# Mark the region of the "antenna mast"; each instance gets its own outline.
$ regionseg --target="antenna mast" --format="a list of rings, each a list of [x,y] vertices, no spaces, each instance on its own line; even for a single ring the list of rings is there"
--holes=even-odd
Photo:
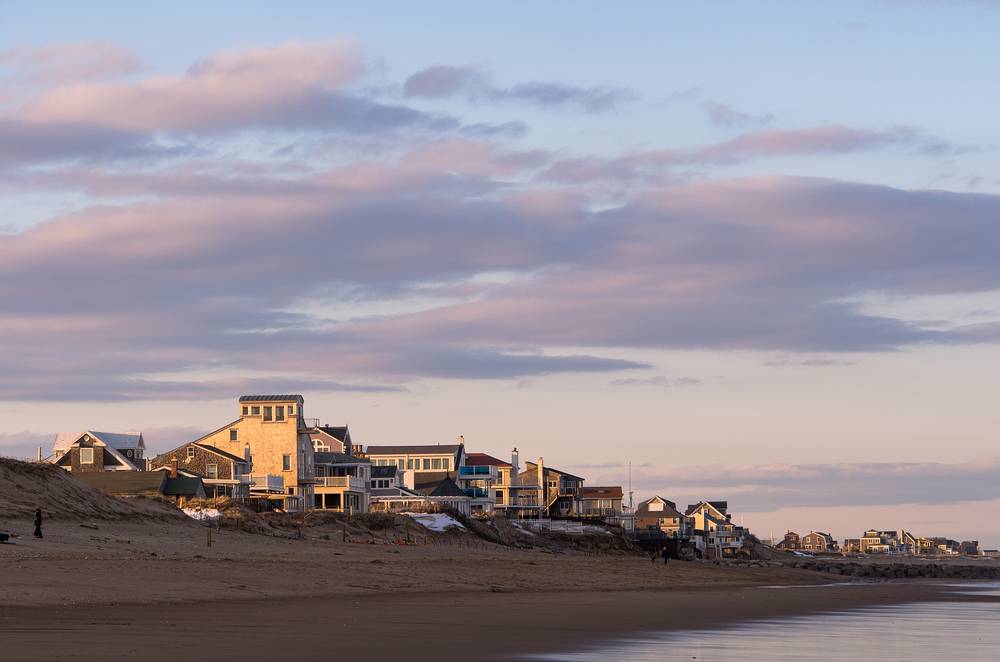
[[[631,460],[628,463],[628,483],[629,505],[630,512],[634,512],[633,494],[632,487],[632,471]]]

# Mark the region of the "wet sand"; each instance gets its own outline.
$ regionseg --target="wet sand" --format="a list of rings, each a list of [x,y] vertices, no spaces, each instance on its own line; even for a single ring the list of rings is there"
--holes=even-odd
[[[431,545],[405,546],[344,543],[332,532],[310,531],[305,540],[289,540],[223,530],[215,534],[210,548],[204,526],[102,522],[96,530],[71,522],[52,522],[42,542],[23,535],[15,545],[0,545],[0,660],[291,660],[333,657],[392,660],[509,659],[525,654],[570,650],[641,632],[716,627],[752,618],[767,618],[876,605],[942,599],[947,593],[942,584],[914,582],[837,586],[829,575],[784,567],[742,568],[699,563],[652,564],[645,558],[625,555],[556,554],[494,546]]]
[[[4,660],[207,660],[211,659],[286,660],[333,657],[364,660],[514,659],[529,654],[583,649],[605,641],[646,632],[719,627],[742,621],[812,613],[840,609],[941,599],[949,593],[940,585],[917,583],[775,588],[695,589],[595,592],[393,594],[296,599],[286,598],[137,606],[0,608],[0,635]]]

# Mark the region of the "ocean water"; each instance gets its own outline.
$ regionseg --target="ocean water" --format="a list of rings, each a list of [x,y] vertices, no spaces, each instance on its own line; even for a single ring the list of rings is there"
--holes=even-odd
[[[724,629],[672,632],[636,639],[619,640],[585,652],[531,656],[536,660],[585,662],[631,661],[636,662],[695,660],[702,662],[787,662],[808,659],[849,660],[853,662],[924,662],[950,660],[965,662],[1000,662],[1000,602],[963,602],[958,598],[953,602],[915,603],[745,623]],[[957,590],[1000,596],[1000,584],[980,585]]]

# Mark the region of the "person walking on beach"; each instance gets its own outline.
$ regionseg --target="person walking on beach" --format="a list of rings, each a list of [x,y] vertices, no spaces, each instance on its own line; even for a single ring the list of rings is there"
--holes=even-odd
[[[661,551],[661,557],[665,565],[669,562],[669,554],[666,546],[664,546]]]
[[[41,531],[42,521],[42,511],[37,507],[34,514],[34,537],[39,539],[43,538],[42,529]]]

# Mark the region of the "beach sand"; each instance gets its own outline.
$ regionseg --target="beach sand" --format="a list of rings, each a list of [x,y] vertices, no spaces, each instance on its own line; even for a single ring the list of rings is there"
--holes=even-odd
[[[0,523],[0,530],[22,529],[17,544],[0,546],[0,657],[4,660],[107,660],[298,659],[345,655],[360,659],[509,659],[520,654],[569,650],[644,631],[716,627],[738,621],[873,605],[940,599],[945,593],[940,583],[920,582],[837,585],[828,575],[787,568],[737,568],[698,563],[651,564],[647,558],[625,555],[556,554],[494,546],[434,545],[406,546],[345,543],[332,531],[309,531],[304,540],[291,540],[225,530],[213,532],[212,547],[207,546],[208,528],[194,524],[100,522],[96,530],[67,521],[50,523],[41,542],[24,535],[23,523]]]

